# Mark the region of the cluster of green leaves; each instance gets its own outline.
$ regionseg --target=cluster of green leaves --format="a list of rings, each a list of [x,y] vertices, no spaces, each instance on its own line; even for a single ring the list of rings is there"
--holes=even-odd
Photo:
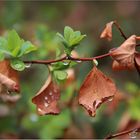
[[[64,37],[62,34],[58,33],[57,34],[61,40],[60,40],[64,46],[64,50],[67,56],[70,56],[72,51],[77,45],[79,45],[82,40],[86,35],[81,35],[81,32],[79,31],[74,31],[71,27],[67,26],[64,29]],[[64,81],[67,77],[67,72],[65,70],[71,67],[76,64],[77,63],[75,63],[71,61],[67,61],[63,62],[59,62],[52,64],[51,71],[52,69],[52,73],[56,81]],[[60,51],[58,48],[56,51],[56,56],[59,57],[60,55]]]
[[[87,36],[85,35],[81,35],[81,32],[79,31],[74,31],[71,27],[67,26],[64,28],[64,37],[62,34],[58,33],[57,34],[61,39],[61,41],[63,44],[65,48],[65,51],[67,55],[70,55],[72,51],[76,46],[80,44],[80,42]]]
[[[29,53],[36,50],[37,48],[29,41],[25,41],[19,37],[19,36],[15,30],[10,30],[12,31],[9,31],[6,37],[0,37],[0,60],[2,60],[6,58],[6,57],[10,57],[12,69],[13,67],[16,70],[20,71],[24,70],[25,66],[25,65],[20,59],[20,57]]]

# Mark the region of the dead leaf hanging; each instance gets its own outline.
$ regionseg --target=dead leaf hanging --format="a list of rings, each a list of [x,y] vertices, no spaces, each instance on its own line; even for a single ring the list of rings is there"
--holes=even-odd
[[[114,96],[117,90],[115,85],[111,79],[110,79],[106,76],[99,70],[95,67],[90,71],[90,72],[86,78],[80,89],[79,94],[79,104],[80,104],[86,108],[91,116],[95,116],[96,112],[96,110],[103,102],[107,101]]]
[[[3,60],[5,61],[1,61],[0,64],[0,77],[1,81],[0,82],[1,84],[0,83],[0,88],[1,90],[5,88],[1,85],[4,84],[8,89],[8,90],[18,92],[20,91],[19,83],[19,79],[18,72],[15,70],[11,68],[10,63],[8,60]]]
[[[105,28],[102,32],[100,36],[100,38],[104,38],[108,40],[109,41],[113,40],[112,39],[112,26],[114,23],[114,21],[110,21],[112,22],[107,23]]]
[[[17,92],[19,88],[18,87],[18,86],[15,81],[14,81],[10,79],[6,76],[0,73],[0,82],[1,86],[4,86],[10,91]],[[3,87],[1,87],[1,88],[2,88]]]
[[[110,51],[110,54],[114,60],[115,60],[119,63],[121,67],[128,68],[132,69],[130,68],[134,67],[134,61],[135,51],[136,41],[136,37],[137,36],[133,35],[129,37],[121,46],[116,49],[112,51]]]
[[[59,114],[60,111],[58,107],[57,103],[60,97],[60,91],[58,86],[52,81],[51,76],[49,76],[46,82],[42,88],[40,90],[35,97],[33,97],[32,101],[35,105],[36,103],[37,109],[37,111],[39,115],[54,114]]]

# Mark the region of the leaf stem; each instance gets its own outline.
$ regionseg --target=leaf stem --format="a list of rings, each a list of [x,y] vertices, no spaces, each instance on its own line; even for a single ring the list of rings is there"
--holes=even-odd
[[[39,64],[45,64],[45,65],[54,63],[66,60],[77,61],[83,61],[81,62],[88,61],[93,61],[95,59],[100,59],[105,57],[110,56],[110,53],[106,53],[106,54],[101,55],[89,58],[78,58],[70,56],[65,56],[59,59],[53,60],[39,60],[27,61],[23,61],[24,63]]]
[[[122,37],[123,37],[126,41],[127,37],[124,33],[120,26],[117,22],[118,21],[114,21],[114,24],[119,31]]]

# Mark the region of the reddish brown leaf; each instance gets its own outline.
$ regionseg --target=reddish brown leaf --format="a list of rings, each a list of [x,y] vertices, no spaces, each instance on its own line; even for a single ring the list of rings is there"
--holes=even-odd
[[[19,92],[20,90],[19,83],[19,79],[18,72],[16,70],[12,69],[12,66],[11,68],[9,60],[3,60],[5,61],[1,61],[0,64],[0,72],[3,76],[4,74],[6,78],[7,77],[9,80],[15,82],[13,83],[17,83],[13,85],[15,85],[13,90],[10,91],[12,91]]]
[[[32,101],[35,105],[36,103],[37,109],[37,111],[39,115],[52,114],[58,114],[60,112],[58,107],[57,102],[59,100],[60,96],[60,91],[58,86],[52,81],[51,76],[49,76],[49,77],[44,85],[40,90],[35,97],[33,97]]]
[[[133,35],[129,37],[121,46],[116,49],[112,51],[110,51],[110,54],[114,60],[115,60],[121,65],[119,66],[129,68],[133,67],[134,63],[135,48],[136,44],[136,37],[137,36]]]
[[[128,65],[130,64],[126,65],[120,64],[120,63],[115,60],[114,60],[112,64],[112,69],[118,71],[116,70],[120,71],[118,70],[123,70],[130,69],[130,70],[134,69],[134,65],[130,65],[132,64]]]
[[[103,102],[107,101],[114,96],[117,90],[116,91],[116,87],[112,80],[110,79],[106,76],[99,70],[95,67],[94,67],[88,75],[85,80],[80,89],[79,96],[79,104],[83,105],[88,111],[91,116],[95,116],[96,112],[96,110]]]
[[[110,21],[112,22],[107,23],[105,28],[102,32],[100,36],[100,38],[104,38],[108,40],[109,41],[113,40],[112,39],[112,26],[114,22],[115,21]]]

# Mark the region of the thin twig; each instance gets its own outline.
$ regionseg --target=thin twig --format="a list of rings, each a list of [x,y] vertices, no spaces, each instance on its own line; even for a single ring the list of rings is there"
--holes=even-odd
[[[24,63],[37,64],[47,64],[45,65],[58,62],[65,60],[67,60],[67,57],[65,56],[61,58],[56,60],[36,60],[28,61],[24,61]]]
[[[65,56],[65,57],[55,60],[38,60],[28,61],[24,61],[24,63],[39,64],[45,64],[45,65],[54,63],[66,60],[77,61],[83,61],[81,62],[88,61],[93,61],[95,59],[100,59],[105,57],[110,56],[110,53],[106,53],[106,54],[101,55],[89,58],[78,58],[70,56],[70,57]]]
[[[120,26],[117,22],[118,21],[114,21],[114,24],[119,31],[122,37],[123,37],[126,41],[127,37]],[[140,44],[136,44],[136,46],[140,46]]]
[[[140,132],[140,127],[136,127],[138,128],[134,128],[130,130],[128,130],[118,133],[107,136],[105,139],[111,139],[124,135],[134,132]]]
[[[121,35],[126,41],[127,37],[124,33],[120,26],[117,22],[118,21],[114,21],[114,24],[117,28],[121,34]]]

